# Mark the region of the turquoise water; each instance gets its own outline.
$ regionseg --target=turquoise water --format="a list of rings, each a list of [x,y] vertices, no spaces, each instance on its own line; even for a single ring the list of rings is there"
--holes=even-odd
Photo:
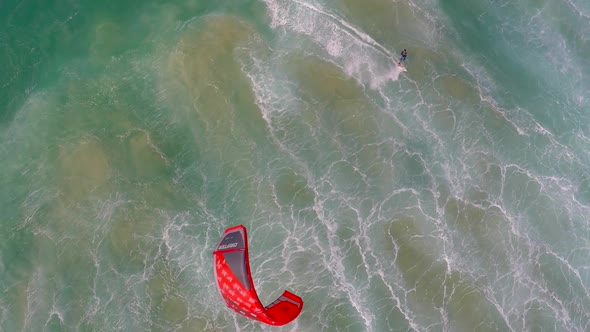
[[[450,0],[387,1],[383,0],[145,1],[23,1],[0,2],[0,297],[0,331],[254,331],[271,329],[226,310],[213,282],[212,249],[224,229],[240,223],[248,227],[254,281],[265,305],[287,288],[302,297],[306,304],[299,318],[279,331],[586,331],[590,330],[590,2],[583,0],[526,0],[522,1]],[[408,48],[407,72],[401,73],[394,64],[402,49]]]

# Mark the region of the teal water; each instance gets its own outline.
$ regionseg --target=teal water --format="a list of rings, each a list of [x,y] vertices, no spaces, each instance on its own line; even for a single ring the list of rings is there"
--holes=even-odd
[[[297,321],[277,330],[296,331],[584,331],[590,330],[590,3],[585,0],[526,0],[517,2],[480,0],[400,1],[373,0],[155,1],[0,1],[0,331],[248,331],[271,330],[226,310],[213,282],[212,249],[224,229],[240,223],[248,227],[254,281],[265,305],[287,288],[302,297],[306,304]],[[408,48],[408,72],[402,73],[393,65],[402,49]]]

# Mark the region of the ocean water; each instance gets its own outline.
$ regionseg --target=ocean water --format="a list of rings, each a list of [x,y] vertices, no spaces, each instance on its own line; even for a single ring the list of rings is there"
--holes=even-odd
[[[253,278],[262,301],[267,304],[288,288],[306,301],[299,319],[277,331],[590,331],[590,5],[587,0],[287,0],[59,1],[3,0],[0,9],[0,331],[263,331],[272,329],[234,314],[224,306],[213,280],[212,249],[224,229],[240,223],[248,227]],[[399,71],[394,64],[403,48],[408,49],[407,73]]]

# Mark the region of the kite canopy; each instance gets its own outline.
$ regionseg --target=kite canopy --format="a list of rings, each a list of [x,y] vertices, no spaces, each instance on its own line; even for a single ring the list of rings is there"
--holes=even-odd
[[[242,225],[227,228],[215,248],[214,255],[215,264],[214,269],[217,284],[221,295],[229,308],[246,317],[268,324],[278,326],[287,324],[296,318],[302,310],[303,302],[300,297],[286,290],[276,301],[265,307],[261,303],[255,290],[250,271],[246,228]]]

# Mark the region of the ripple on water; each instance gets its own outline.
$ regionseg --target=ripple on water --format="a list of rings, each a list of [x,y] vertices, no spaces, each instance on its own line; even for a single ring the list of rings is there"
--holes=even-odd
[[[402,275],[408,305],[413,311],[421,324],[442,324],[452,330],[472,331],[482,327],[486,329],[507,329],[502,315],[486,297],[484,288],[465,271],[451,271],[445,260],[441,259],[439,254],[442,243],[436,231],[421,231],[415,219],[410,217],[395,220],[391,223],[388,232],[395,244],[396,258],[395,262]]]
[[[140,271],[146,268],[146,264],[152,261],[155,257],[160,244],[158,239],[162,224],[160,220],[163,217],[151,209],[147,209],[140,207],[127,206],[127,208],[116,211],[110,222],[109,239],[109,249],[110,259],[119,271],[135,272]]]
[[[305,178],[292,170],[288,169],[278,174],[275,180],[274,189],[279,205],[286,206],[292,205],[296,210],[307,208],[313,205],[315,197],[314,192],[309,187]]]
[[[99,140],[92,138],[83,138],[78,142],[71,145],[62,147],[60,153],[60,167],[59,176],[56,178],[63,193],[63,197],[64,201],[72,203],[87,198],[96,191],[108,191],[108,181],[110,174],[109,158],[103,146]]]

